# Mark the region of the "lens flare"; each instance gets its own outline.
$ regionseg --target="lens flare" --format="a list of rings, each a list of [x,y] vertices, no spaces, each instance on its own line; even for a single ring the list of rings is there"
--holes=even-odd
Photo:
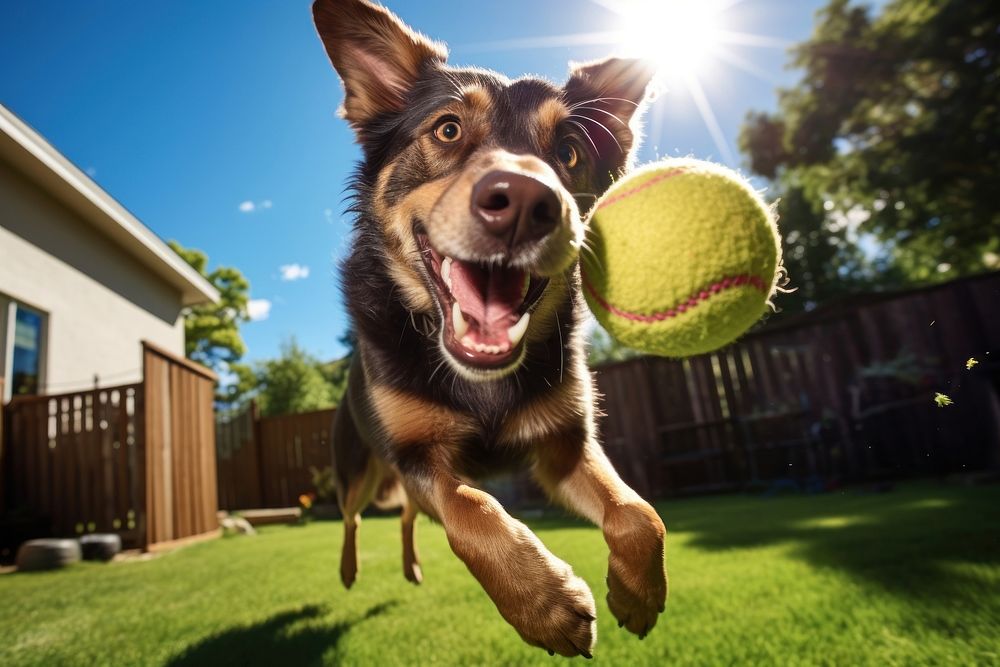
[[[699,73],[713,54],[719,43],[720,28],[717,21],[721,10],[718,4],[707,0],[651,0],[643,2],[628,3],[620,7],[623,23],[622,33],[623,37],[622,48],[627,54],[650,59],[656,63],[661,77],[668,81],[682,80]]]

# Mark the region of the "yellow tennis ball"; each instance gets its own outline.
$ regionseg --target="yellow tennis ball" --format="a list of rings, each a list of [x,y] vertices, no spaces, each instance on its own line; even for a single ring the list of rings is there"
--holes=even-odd
[[[734,341],[763,315],[776,286],[780,263],[780,244],[773,211],[738,173],[721,166],[692,159],[670,159],[647,165],[615,183],[596,205],[582,259],[583,291],[592,312],[608,332],[622,344],[648,353],[681,358],[712,351]]]

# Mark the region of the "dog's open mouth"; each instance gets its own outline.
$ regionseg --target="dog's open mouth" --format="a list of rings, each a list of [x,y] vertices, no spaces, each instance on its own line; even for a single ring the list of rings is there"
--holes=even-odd
[[[524,270],[506,266],[464,261],[442,255],[430,245],[428,236],[421,226],[416,225],[414,232],[421,255],[433,283],[443,316],[443,341],[449,352],[458,360],[468,365],[487,369],[504,367],[519,355],[530,320],[533,306],[538,302],[548,283],[548,279],[534,276]]]

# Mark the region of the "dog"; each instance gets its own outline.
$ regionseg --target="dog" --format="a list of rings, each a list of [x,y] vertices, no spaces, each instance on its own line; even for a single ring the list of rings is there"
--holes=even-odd
[[[585,247],[586,219],[597,198],[627,169],[637,143],[637,120],[654,70],[646,61],[618,58],[574,65],[562,88],[537,78],[509,79],[491,71],[448,67],[446,48],[409,28],[385,8],[364,0],[315,0],[314,24],[344,88],[343,115],[364,152],[352,183],[354,223],[352,246],[341,267],[343,292],[357,341],[347,388],[333,425],[334,469],[345,531],[339,575],[349,589],[357,577],[359,516],[367,505],[402,506],[403,568],[406,579],[419,584],[422,575],[414,539],[414,519],[420,511],[442,524],[451,547],[525,642],[565,656],[590,655],[596,636],[595,603],[587,584],[474,481],[498,472],[527,466],[551,497],[601,527],[609,548],[607,603],[620,625],[643,638],[665,608],[664,524],[653,508],[619,478],[597,440],[594,383],[586,364],[578,256]]]

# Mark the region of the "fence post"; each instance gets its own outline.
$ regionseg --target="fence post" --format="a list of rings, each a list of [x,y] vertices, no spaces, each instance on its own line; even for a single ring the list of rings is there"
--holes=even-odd
[[[263,445],[261,434],[261,424],[260,420],[259,407],[256,400],[252,399],[250,403],[251,435],[256,458],[257,468],[257,484],[259,492],[259,503],[260,507],[270,507],[267,503],[267,492],[265,479]]]

